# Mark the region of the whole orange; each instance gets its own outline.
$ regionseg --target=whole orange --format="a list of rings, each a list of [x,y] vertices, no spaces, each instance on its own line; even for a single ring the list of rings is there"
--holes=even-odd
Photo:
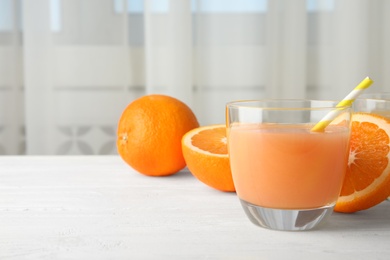
[[[183,102],[175,98],[164,95],[153,94],[143,96],[135,100],[126,107],[121,116],[118,124],[117,137],[117,150],[122,159],[137,171],[143,174],[151,176],[162,176],[171,175],[177,172],[186,166],[182,153],[181,140],[183,135],[190,130],[199,126],[197,119],[191,109]]]

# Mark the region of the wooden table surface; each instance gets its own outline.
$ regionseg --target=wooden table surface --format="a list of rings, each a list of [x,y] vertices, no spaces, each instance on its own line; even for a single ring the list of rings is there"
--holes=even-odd
[[[318,229],[304,232],[288,232],[267,230],[253,225],[244,214],[235,193],[225,193],[214,190],[201,183],[185,170],[169,177],[148,177],[135,172],[117,156],[0,156],[0,259],[304,259],[311,257],[318,259],[390,259],[390,202],[386,201],[368,210],[352,214],[333,213],[329,221]]]

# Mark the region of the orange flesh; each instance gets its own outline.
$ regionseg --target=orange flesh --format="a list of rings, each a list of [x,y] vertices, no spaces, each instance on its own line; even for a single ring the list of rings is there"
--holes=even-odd
[[[362,112],[357,112],[352,117],[352,126],[348,167],[342,190],[334,210],[338,212],[350,213],[370,208],[380,203],[390,195],[390,167],[389,163],[390,121],[386,118],[378,114]]]
[[[222,155],[227,154],[226,137],[226,128],[215,128],[211,129],[207,129],[199,132],[199,133],[192,137],[191,142],[193,146],[197,147],[202,150],[207,151],[214,154],[218,154]]]
[[[376,179],[381,176],[388,163],[387,155],[389,152],[389,138],[385,131],[381,129],[375,124],[368,122],[353,122],[352,125],[351,146],[350,161],[343,187],[341,192],[341,196],[347,196],[357,191],[361,191],[367,187]],[[359,131],[355,131],[353,130],[360,127]]]

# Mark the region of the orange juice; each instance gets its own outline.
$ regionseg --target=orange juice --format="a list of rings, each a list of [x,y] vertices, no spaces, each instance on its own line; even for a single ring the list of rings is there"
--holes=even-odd
[[[346,127],[328,126],[325,132],[321,133],[310,132],[310,126],[264,124],[254,124],[252,125],[238,125],[230,127],[228,143],[231,168],[237,193],[240,199],[258,206],[271,208],[288,209],[301,209],[316,208],[333,205],[338,197],[346,170],[348,161],[349,143],[349,131]]]

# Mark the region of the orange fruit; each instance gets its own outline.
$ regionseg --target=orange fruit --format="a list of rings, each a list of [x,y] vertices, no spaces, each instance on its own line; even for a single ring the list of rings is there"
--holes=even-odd
[[[198,180],[211,187],[221,191],[228,191],[233,192],[235,189],[230,168],[230,166],[227,149],[226,126],[224,125],[212,125],[210,126],[206,126],[195,128],[184,135],[182,139],[182,144],[183,154],[189,170]]]
[[[161,176],[172,175],[186,166],[185,161],[182,153],[181,140],[184,134],[190,130],[199,126],[199,124],[192,110],[185,104],[179,100],[170,96],[153,94],[155,95],[147,95],[137,99],[128,105],[123,112],[118,123],[117,136],[117,149],[119,154],[125,162],[140,173],[151,176]]]
[[[355,113],[352,117],[352,127],[351,132],[349,161],[347,171],[340,195],[335,207],[335,211],[340,212],[349,213],[367,209],[373,207],[386,199],[390,194],[390,151],[389,147],[390,141],[390,121],[382,116],[366,113]]]

